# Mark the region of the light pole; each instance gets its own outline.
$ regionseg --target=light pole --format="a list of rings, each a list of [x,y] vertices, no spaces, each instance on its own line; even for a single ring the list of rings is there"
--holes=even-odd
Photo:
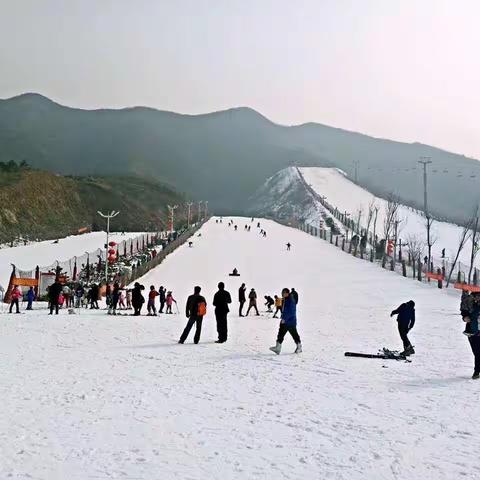
[[[190,228],[191,218],[191,208],[193,204],[193,202],[188,202],[187,205],[188,210],[187,217],[187,228]]]
[[[199,200],[201,201],[198,201],[198,222],[200,222],[201,218],[201,206],[203,202],[203,201]]]
[[[169,211],[169,230],[172,234],[174,227],[174,210],[179,207],[176,205],[173,206],[167,205],[167,207]]]
[[[208,202],[209,204],[208,200],[204,202],[205,206],[204,204],[204,217],[206,220],[208,213]]]
[[[425,156],[421,156],[418,163],[423,164],[423,172],[424,194],[424,213],[426,218],[427,236],[428,260],[427,271],[431,270],[430,269],[431,261],[431,248],[430,233],[431,221],[428,209],[427,196],[427,165],[432,164],[431,157]]]
[[[117,216],[117,215],[121,212],[112,210],[112,211],[106,214],[102,213],[101,211],[97,211],[98,214],[102,217],[107,219],[107,233],[105,249],[106,249],[105,266],[105,281],[107,286],[108,284],[108,255],[109,243],[110,223],[110,219],[111,219]]]

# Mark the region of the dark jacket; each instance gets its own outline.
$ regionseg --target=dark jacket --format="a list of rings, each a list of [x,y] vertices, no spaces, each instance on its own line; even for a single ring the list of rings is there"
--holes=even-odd
[[[54,282],[49,288],[48,293],[48,297],[51,302],[57,302],[59,296],[62,291],[62,285],[58,282]]]
[[[399,325],[404,328],[410,329],[414,327],[415,321],[415,308],[414,303],[410,301],[406,303],[401,304],[397,309],[391,312],[391,316],[397,315],[397,321]]]
[[[295,302],[295,304],[299,304],[298,303],[299,298],[298,293],[297,291],[292,289],[291,294],[291,295],[293,298]]]
[[[166,294],[165,289],[163,289],[163,288],[159,290],[159,299],[161,303],[165,303],[166,298]]]
[[[296,326],[297,322],[296,313],[296,303],[294,298],[292,294],[284,299],[282,312],[281,316],[282,322],[287,326],[291,327]]]
[[[142,287],[143,286],[139,285],[133,288],[132,293],[132,305],[142,305],[145,301],[145,300],[141,292],[142,292]]]
[[[239,302],[245,302],[246,300],[246,287],[240,287],[239,290]]]
[[[198,294],[193,294],[188,297],[186,305],[186,316],[189,318],[193,317],[198,318],[202,318],[202,317],[198,315],[198,305],[203,302],[206,304],[206,300],[205,299],[202,295]]]
[[[213,300],[213,304],[216,308],[216,312],[221,313],[228,313],[229,309],[228,305],[232,302],[230,293],[228,291],[224,290],[218,290],[215,294]]]
[[[35,299],[35,293],[33,289],[29,289],[26,295],[27,299],[29,302],[33,302]]]

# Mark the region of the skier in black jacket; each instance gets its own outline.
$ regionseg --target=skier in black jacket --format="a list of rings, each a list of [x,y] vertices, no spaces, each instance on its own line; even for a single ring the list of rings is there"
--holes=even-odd
[[[241,317],[245,316],[243,314],[243,307],[246,301],[246,287],[244,283],[243,282],[241,286],[239,289],[239,294],[238,292],[239,298],[239,316]]]
[[[400,336],[403,342],[404,350],[401,354],[407,356],[415,353],[415,352],[408,338],[408,333],[413,327],[415,323],[415,304],[413,300],[402,304],[395,310],[392,311],[390,317],[397,315],[398,328]]]
[[[227,320],[227,316],[229,311],[229,307],[228,305],[232,302],[230,293],[225,290],[225,286],[223,282],[218,283],[218,290],[215,294],[213,300],[213,304],[215,307],[215,313],[217,324],[218,339],[215,343],[223,343],[227,341],[228,333]]]
[[[291,288],[291,292],[290,292],[295,302],[295,304],[298,304],[299,296],[297,291],[293,288]]]
[[[141,310],[142,306],[145,301],[145,299],[142,294],[142,289],[143,291],[145,287],[137,282],[136,282],[132,291],[132,305],[134,309],[134,316],[138,316],[141,314]]]
[[[206,312],[206,301],[204,297],[200,295],[201,290],[201,286],[194,286],[194,294],[188,297],[186,305],[186,315],[189,320],[182,334],[178,343],[183,344],[187,338],[193,325],[196,324],[196,329],[194,337],[194,343],[198,344],[200,339],[201,333],[203,316]]]
[[[48,291],[48,297],[50,306],[50,310],[49,315],[53,314],[53,310],[55,309],[55,312],[58,316],[59,310],[59,296],[62,291],[62,286],[59,281],[55,281],[49,288]]]
[[[160,306],[159,313],[163,313],[164,306],[166,301],[166,289],[162,286],[160,286],[159,291],[159,296]]]

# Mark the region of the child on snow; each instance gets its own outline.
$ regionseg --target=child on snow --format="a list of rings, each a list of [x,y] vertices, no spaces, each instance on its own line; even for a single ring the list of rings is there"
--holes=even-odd
[[[169,291],[168,293],[167,291],[166,302],[167,306],[166,313],[168,314],[172,314],[172,307],[173,303],[177,303],[175,299],[174,299],[171,291]]]
[[[35,292],[33,288],[34,287],[30,287],[27,293],[27,306],[26,310],[32,310],[32,306],[33,302],[35,299]]]
[[[155,303],[155,299],[159,294],[153,285],[151,285],[150,290],[148,296],[147,311],[148,311],[147,315],[150,316],[152,315],[155,316],[157,315],[156,310]]]
[[[277,313],[280,313],[281,315],[282,309],[282,302],[283,304],[282,298],[277,296],[278,295],[274,295],[275,305],[276,308],[273,318],[277,318]]]

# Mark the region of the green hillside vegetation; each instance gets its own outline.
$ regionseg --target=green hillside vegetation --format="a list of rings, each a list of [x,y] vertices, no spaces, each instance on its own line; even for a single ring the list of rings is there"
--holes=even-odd
[[[57,238],[74,233],[85,227],[95,230],[105,228],[104,221],[96,214],[97,210],[118,210],[122,213],[112,221],[112,229],[119,231],[155,231],[166,225],[167,204],[184,204],[185,198],[167,186],[157,181],[135,177],[67,177],[26,167],[10,168],[7,172],[0,163],[0,242],[9,242],[16,238],[41,239]],[[179,224],[185,220],[184,210],[179,208],[177,217]]]
[[[417,143],[410,144],[381,139],[313,123],[290,127],[277,125],[250,108],[238,108],[202,115],[184,115],[141,107],[118,110],[83,110],[65,107],[37,94],[26,94],[6,100],[0,100],[0,161],[28,161],[33,167],[69,175],[141,176],[166,182],[177,190],[187,192],[195,199],[208,200],[217,213],[242,213],[247,206],[248,199],[268,178],[284,167],[295,163],[301,166],[334,166],[346,171],[353,178],[354,162],[359,162],[358,182],[377,195],[397,194],[405,204],[422,206],[423,196],[422,176],[417,160],[422,156],[431,156],[434,162],[430,168],[429,195],[431,210],[441,217],[461,221],[480,197],[476,187],[480,174],[480,163],[476,160]]]

